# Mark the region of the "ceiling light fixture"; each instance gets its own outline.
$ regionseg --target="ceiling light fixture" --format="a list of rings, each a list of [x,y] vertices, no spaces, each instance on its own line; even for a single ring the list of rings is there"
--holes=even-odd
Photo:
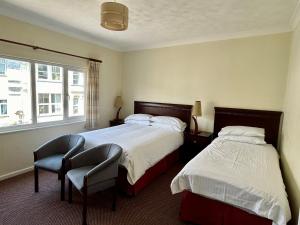
[[[103,2],[101,6],[101,26],[109,30],[118,31],[122,31],[127,29],[128,27],[128,7],[122,4],[115,2]]]

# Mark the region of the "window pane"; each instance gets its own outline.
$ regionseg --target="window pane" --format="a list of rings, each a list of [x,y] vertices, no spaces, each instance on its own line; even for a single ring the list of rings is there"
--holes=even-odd
[[[27,124],[32,123],[31,96],[31,84],[30,67],[30,63],[18,60],[13,60],[4,58],[0,58],[0,77],[0,127],[5,127],[14,125]]]
[[[61,94],[51,94],[51,103],[61,103]]]
[[[5,60],[6,59],[0,58],[0,76],[4,76],[6,71],[6,65]]]
[[[49,105],[39,105],[39,114],[48,114],[49,112]]]
[[[63,68],[61,67],[49,65],[41,65],[45,68],[50,68],[52,70],[50,79],[45,80],[40,80],[40,68],[41,64],[36,64],[36,86],[38,115],[37,116],[37,121],[38,123],[54,121],[63,120],[63,103],[62,99],[63,93],[63,81],[62,76],[63,72]],[[52,81],[55,80],[55,82]]]
[[[83,116],[84,114],[84,73],[77,71],[68,70],[68,88],[69,94],[68,92],[69,98],[69,115],[70,117],[75,116]]]
[[[48,69],[47,65],[41,64],[37,64],[38,66],[38,79],[48,79]]]
[[[6,115],[7,115],[7,100],[0,100],[0,116],[3,115],[1,116]]]
[[[62,72],[61,67],[56,66],[52,66],[52,80],[60,80],[61,78],[61,74]]]
[[[49,103],[49,94],[47,93],[38,93],[38,102],[41,103]]]
[[[61,106],[58,104],[54,104],[56,105],[52,105],[52,113],[55,114],[59,114],[61,111]]]

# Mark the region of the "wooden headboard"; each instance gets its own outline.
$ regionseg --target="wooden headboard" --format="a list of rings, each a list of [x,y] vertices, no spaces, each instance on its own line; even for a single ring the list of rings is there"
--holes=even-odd
[[[171,116],[176,117],[180,119],[184,122],[187,123],[187,129],[189,129],[191,120],[191,117],[192,105],[173,104],[167,103],[144,102],[140,101],[135,101],[134,104],[134,113],[139,113],[150,114],[156,116]]]
[[[225,126],[232,126],[236,125],[258,127],[265,129],[265,141],[270,144],[277,148],[278,142],[278,138],[280,125],[282,112],[276,111],[255,110],[245,109],[227,108],[215,107],[214,133],[214,137],[217,137],[218,132]]]

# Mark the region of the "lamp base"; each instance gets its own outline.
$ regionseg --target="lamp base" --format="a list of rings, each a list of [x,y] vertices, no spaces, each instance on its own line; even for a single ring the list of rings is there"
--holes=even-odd
[[[119,115],[121,108],[120,106],[118,110],[117,109],[116,118],[113,120],[117,120],[117,121],[121,119],[119,119]]]
[[[195,135],[196,135],[201,132],[198,131],[198,127],[197,118],[196,116],[192,116],[193,122],[194,120],[195,127],[193,133]]]

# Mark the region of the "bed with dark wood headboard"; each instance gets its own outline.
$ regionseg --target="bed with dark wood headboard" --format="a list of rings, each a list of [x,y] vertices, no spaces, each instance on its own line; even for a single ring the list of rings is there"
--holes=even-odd
[[[274,223],[269,219],[259,216],[254,213],[250,213],[232,205],[212,198],[208,198],[203,195],[199,195],[188,190],[183,191],[181,204],[180,215],[181,220],[195,223],[196,224],[208,224],[217,225],[221,224],[228,225],[238,225],[242,224],[249,225],[271,225]],[[276,148],[277,146],[281,120],[282,112],[276,111],[257,110],[247,109],[229,108],[215,107],[214,133],[214,137],[218,137],[218,133],[223,127],[230,126],[249,126],[263,128],[265,129],[265,141],[270,144],[271,144]],[[217,184],[216,186],[220,189],[227,189],[221,185]],[[190,183],[200,183],[195,181],[194,181],[191,176]],[[246,202],[246,200],[242,197],[240,202]],[[239,195],[235,198],[239,199]]]
[[[218,133],[223,127],[228,126],[240,125],[241,126],[249,126],[263,128],[265,129],[265,141],[270,144],[272,144],[277,149],[278,143],[279,129],[280,127],[282,112],[276,111],[257,110],[232,108],[215,107],[214,133],[214,137],[217,137]]]
[[[127,180],[127,170],[120,166],[118,180],[118,185],[121,190],[129,195],[135,195],[143,189],[160,175],[174,165],[178,161],[179,157],[179,150],[174,148],[174,151],[162,159],[153,166],[146,171],[145,173],[135,184],[131,185]],[[147,102],[139,101],[134,101],[134,113],[150,114],[154,116],[171,116],[176,117],[180,119],[187,124],[187,130],[190,126],[191,118],[192,105],[177,104],[165,103]]]

